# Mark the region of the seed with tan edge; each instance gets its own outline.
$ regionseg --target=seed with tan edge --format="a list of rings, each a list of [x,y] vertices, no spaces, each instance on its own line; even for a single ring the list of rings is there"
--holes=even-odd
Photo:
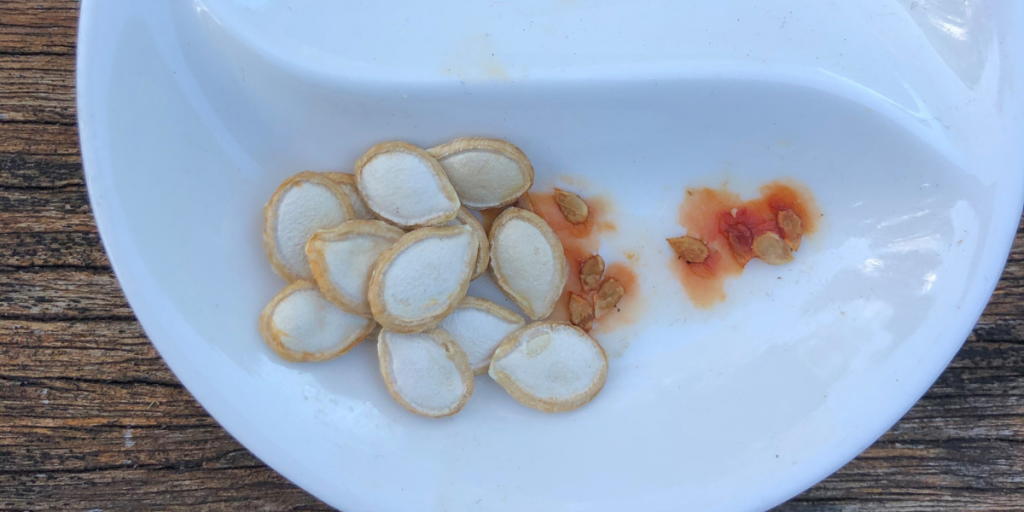
[[[777,217],[777,222],[783,234],[783,238],[792,250],[798,250],[801,242],[803,231],[802,220],[797,214],[790,209],[786,209],[778,212]]]
[[[605,268],[605,263],[601,255],[595,254],[582,263],[580,271],[580,279],[582,287],[584,291],[593,291],[599,288]]]
[[[342,310],[369,318],[373,315],[368,300],[368,285],[371,274],[381,254],[405,234],[401,229],[379,220],[352,220],[334,228],[317,231],[307,244],[306,251],[314,278],[323,295]]]
[[[448,333],[438,328],[420,333],[403,334],[393,332],[385,328],[380,333],[377,346],[380,372],[391,395],[397,402],[410,411],[427,417],[440,417],[452,415],[460,411],[470,398],[474,389],[474,375],[466,354]]]
[[[595,297],[595,311],[596,317],[600,317],[613,308],[621,299],[625,293],[624,287],[615,278],[609,278],[602,284]]]
[[[678,257],[689,263],[703,263],[709,255],[709,250],[704,242],[696,238],[688,236],[684,236],[674,238],[666,239]]]
[[[787,263],[793,260],[792,252],[789,246],[776,234],[772,232],[767,232],[757,237],[752,244],[752,254],[766,263],[773,265],[779,265]]]
[[[318,230],[337,226],[355,217],[354,209],[344,190],[337,183],[318,173],[304,171],[289,178],[282,183],[264,208],[264,222],[263,243],[274,271],[286,280],[309,279],[313,277],[305,248],[308,241]]]
[[[545,318],[551,313],[567,282],[569,269],[562,244],[548,224],[538,215],[513,207],[505,210],[494,222],[490,230],[491,274],[499,288],[532,319]]]
[[[523,152],[513,144],[500,140],[474,137],[457,139],[448,143],[427,150],[441,165],[464,206],[479,210],[506,206],[514,202],[532,186],[534,175],[534,170],[529,160]]]
[[[479,244],[470,227],[460,226],[422,228],[405,234],[393,245],[381,254],[371,274],[368,289],[368,300],[373,317],[387,329],[397,332],[420,332],[433,327],[452,312],[465,295],[475,267]]]
[[[583,199],[578,195],[574,193],[556,188],[554,190],[554,198],[564,217],[572,224],[580,224],[586,221],[589,214],[589,208]]]
[[[593,328],[594,314],[594,309],[589,300],[575,293],[571,293],[569,304],[570,321],[574,325],[581,328],[585,331],[589,332]]]
[[[358,192],[368,208],[378,217],[405,229],[441,225],[456,217],[460,204],[457,194],[440,164],[429,154],[421,149],[404,142],[386,142],[370,148],[355,164],[355,174]]]
[[[315,283],[299,279],[281,291],[263,310],[259,323],[259,329],[267,345],[282,358],[292,362],[324,361],[346,353],[370,334],[376,324],[373,320],[349,313],[337,308],[321,294]]]
[[[535,322],[509,335],[496,350],[488,372],[491,377],[520,403],[545,412],[561,412],[575,409],[587,403],[598,394],[606,381],[608,367],[607,356],[599,344],[581,329],[564,323],[556,322]]]

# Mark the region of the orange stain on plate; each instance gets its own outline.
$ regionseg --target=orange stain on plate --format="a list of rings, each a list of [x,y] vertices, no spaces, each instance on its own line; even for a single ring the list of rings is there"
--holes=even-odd
[[[608,198],[601,196],[583,197],[589,211],[587,220],[579,224],[573,224],[567,221],[555,201],[553,193],[530,193],[534,211],[548,223],[562,244],[569,268],[569,275],[565,289],[548,320],[569,321],[568,306],[570,295],[574,293],[593,299],[594,292],[584,292],[579,277],[582,264],[600,249],[602,234],[616,232],[618,228],[608,215],[614,212],[614,206]],[[631,265],[635,264],[636,258],[627,258],[627,262],[613,262],[606,265],[604,279],[614,278],[623,286],[625,293],[616,308],[595,319],[594,332],[606,333],[639,320],[643,302],[640,292],[638,275]]]
[[[701,239],[707,246],[710,254],[703,263],[690,263],[678,258],[673,259],[670,267],[682,284],[689,298],[697,308],[707,309],[725,300],[724,283],[727,278],[740,274],[750,259],[750,242],[761,234],[772,232],[784,237],[777,221],[779,212],[790,210],[800,218],[805,236],[816,232],[821,214],[809,189],[794,180],[776,180],[759,188],[761,196],[746,202],[725,188],[688,188],[679,209],[679,224],[686,229],[687,236]]]

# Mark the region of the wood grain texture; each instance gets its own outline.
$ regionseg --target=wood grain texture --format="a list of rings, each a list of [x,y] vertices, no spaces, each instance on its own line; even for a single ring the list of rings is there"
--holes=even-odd
[[[76,132],[73,82],[77,2],[73,0],[1,0],[0,5],[0,511],[82,510],[123,511],[168,510],[231,511],[331,510],[274,473],[226,434],[177,382],[141,331],[124,299],[100,245],[84,187]],[[966,345],[930,391],[890,432],[839,472],[776,510],[780,512],[843,512],[1024,511],[1024,235],[1019,235],[999,287]]]

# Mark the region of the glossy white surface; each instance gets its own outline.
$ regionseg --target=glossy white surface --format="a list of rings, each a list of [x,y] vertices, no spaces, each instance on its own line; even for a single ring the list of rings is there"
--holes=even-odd
[[[1020,215],[1022,194],[1022,3],[1006,1],[896,0],[709,2],[583,0],[334,2],[326,0],[86,0],[83,4],[78,73],[81,134],[89,190],[103,240],[132,307],[167,363],[207,410],[256,455],[310,492],[344,510],[620,510],[761,511],[785,500],[837,469],[876,439],[912,405],[958,350],[996,284]],[[460,415],[437,421],[413,416],[390,399],[378,373],[372,341],[327,364],[282,363],[259,339],[259,311],[285,284],[271,272],[260,243],[261,208],[282,179],[303,169],[349,171],[356,158],[376,142],[401,138],[425,148],[468,134],[508,138],[531,157],[541,191],[570,177],[575,188],[614,199],[619,230],[601,248],[609,262],[637,250],[646,315],[636,324],[599,337],[611,357],[607,387],[592,403],[575,412],[548,416],[521,406],[486,377],[477,377],[475,394]],[[825,216],[820,234],[804,243],[794,264],[776,269],[755,263],[727,286],[728,302],[710,311],[694,310],[667,268],[665,237],[677,235],[676,211],[685,186],[722,183],[748,196],[764,181],[790,176],[811,187]],[[470,293],[500,297],[476,282]]]

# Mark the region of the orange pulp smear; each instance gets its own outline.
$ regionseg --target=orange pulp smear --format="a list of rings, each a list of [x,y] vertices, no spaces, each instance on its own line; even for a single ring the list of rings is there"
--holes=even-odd
[[[707,309],[725,300],[724,282],[727,277],[739,275],[747,262],[741,263],[735,257],[728,238],[722,231],[732,225],[739,225],[750,230],[752,239],[763,233],[772,232],[783,236],[776,220],[778,212],[789,209],[801,218],[804,237],[816,231],[821,214],[809,189],[793,180],[788,179],[771,182],[759,188],[761,196],[749,201],[742,201],[738,195],[723,188],[718,189],[704,188],[688,189],[679,210],[679,224],[687,229],[687,236],[702,239],[709,248],[709,257],[703,263],[689,263],[679,258],[672,259],[671,268],[684,287],[690,299],[698,308]]]
[[[548,320],[569,322],[568,302],[572,292],[593,299],[594,292],[583,292],[579,276],[582,263],[599,251],[601,233],[617,232],[617,227],[607,216],[613,207],[606,197],[584,197],[589,211],[586,221],[580,224],[573,224],[567,221],[555,201],[553,193],[530,193],[535,213],[546,221],[562,243],[568,266],[569,276],[564,290]],[[625,293],[616,308],[595,319],[594,332],[609,332],[638,320],[642,304],[637,274],[628,264],[621,262],[607,263],[603,279],[614,278],[623,286]]]

